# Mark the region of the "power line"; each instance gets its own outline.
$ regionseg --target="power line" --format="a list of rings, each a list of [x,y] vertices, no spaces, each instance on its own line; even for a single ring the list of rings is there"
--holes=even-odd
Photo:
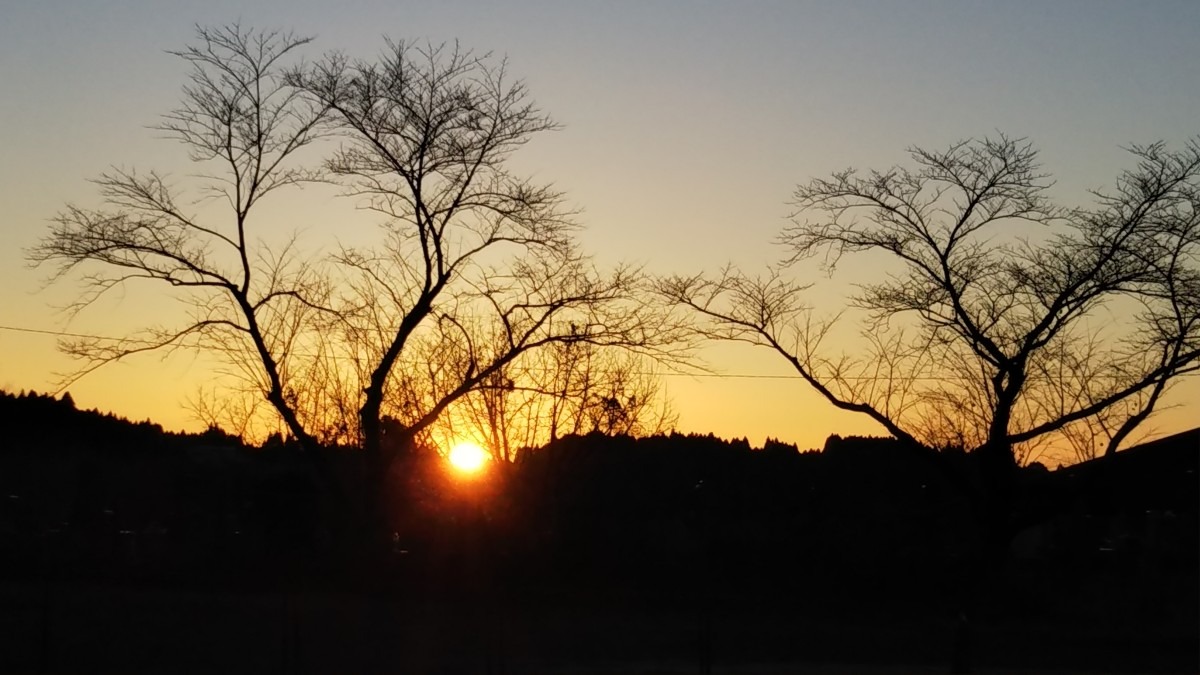
[[[682,373],[670,372],[660,373],[644,372],[637,375],[652,375],[670,377],[684,377],[730,379],[765,379],[788,380],[803,379],[797,375],[771,374],[719,373]],[[0,330],[32,334],[60,337],[72,337],[86,339],[95,339],[117,341],[124,339],[110,336],[87,334],[56,330],[0,325]]]
[[[0,325],[0,330],[5,330],[15,332],[46,335],[62,337],[72,337],[90,339],[97,339],[117,341],[123,339],[114,337],[97,335],[85,334],[54,330]]]
[[[681,377],[707,379],[783,380],[805,380],[802,376],[795,374],[714,373],[655,372],[646,371],[633,373],[630,375],[662,377]],[[128,339],[109,336],[79,333],[48,329],[42,329],[4,325],[0,325],[0,330],[49,336],[118,341]],[[895,378],[916,381],[937,381],[956,380],[960,381],[968,379],[962,376],[946,375],[948,376],[923,376],[908,378]],[[842,378],[849,381],[886,381],[890,379],[884,376],[852,376]],[[325,355],[331,358],[341,360],[353,360],[352,357],[341,355]],[[292,352],[296,356],[316,357],[312,353]]]

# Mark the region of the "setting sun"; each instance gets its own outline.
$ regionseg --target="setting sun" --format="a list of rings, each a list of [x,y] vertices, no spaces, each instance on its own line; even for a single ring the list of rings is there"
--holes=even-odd
[[[486,451],[475,442],[460,442],[449,451],[448,459],[455,469],[465,473],[473,473],[478,471],[482,468],[488,457]]]

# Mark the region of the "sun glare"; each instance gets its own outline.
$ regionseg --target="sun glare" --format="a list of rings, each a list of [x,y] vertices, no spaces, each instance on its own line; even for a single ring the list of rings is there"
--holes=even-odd
[[[488,457],[486,451],[476,443],[470,442],[460,442],[450,450],[448,457],[449,461],[458,471],[466,473],[474,473],[482,469],[484,464]]]

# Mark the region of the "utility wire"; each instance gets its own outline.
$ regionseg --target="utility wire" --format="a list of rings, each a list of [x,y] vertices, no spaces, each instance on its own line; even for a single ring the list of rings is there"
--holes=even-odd
[[[46,335],[62,337],[72,337],[92,339],[100,339],[117,341],[123,339],[114,337],[76,333],[54,330],[0,325],[0,330],[5,330],[15,332]]]
[[[769,379],[786,380],[803,379],[797,375],[765,374],[713,373],[675,373],[671,372],[659,373],[644,372],[635,374],[644,375],[653,375],[671,377],[685,377],[731,379]],[[39,329],[23,327],[0,325],[0,330],[32,334],[60,337],[69,337],[118,341],[125,339],[108,336],[78,333],[46,329]],[[342,356],[333,358],[350,358]]]
[[[636,375],[663,377],[682,377],[712,379],[780,380],[802,380],[801,375],[785,374],[719,373],[647,372],[630,373]],[[118,341],[128,339],[109,336],[79,333],[56,330],[0,325],[0,330],[49,336]],[[962,380],[967,378],[960,376],[946,375],[948,376],[926,376],[907,378],[916,381],[929,381]],[[856,376],[841,378],[846,380],[861,381],[885,381],[892,379],[885,376]],[[337,355],[325,355],[331,358],[353,360],[352,357]],[[292,352],[296,356],[317,356],[310,353]]]

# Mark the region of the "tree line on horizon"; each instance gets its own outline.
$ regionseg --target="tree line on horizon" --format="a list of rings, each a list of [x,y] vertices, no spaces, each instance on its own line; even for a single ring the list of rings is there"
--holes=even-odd
[[[640,543],[623,542],[615,548],[637,558],[696,536],[700,516],[725,523],[726,537],[767,536],[750,554],[742,544],[726,546],[747,560],[795,562],[786,551],[803,545],[811,556],[846,565],[852,557],[874,566],[883,550],[903,550],[943,563],[969,554],[969,539],[980,536],[972,524],[968,494],[939,458],[951,456],[957,471],[970,472],[979,460],[968,453],[915,452],[890,437],[829,437],[823,448],[806,450],[772,439],[755,448],[745,439],[722,439],[710,434],[662,434],[639,438],[595,432],[567,436],[526,451],[516,463],[492,465],[481,476],[463,477],[432,447],[407,455],[401,477],[414,501],[388,525],[399,541],[416,549],[430,546],[468,506],[494,525],[513,528],[495,536],[517,540],[549,534],[564,546],[588,549],[573,567],[611,547],[610,538],[638,537]],[[271,528],[295,540],[272,542],[284,552],[317,551],[334,543],[321,533],[320,500],[307,475],[308,464],[298,443],[277,438],[257,446],[214,428],[200,433],[168,432],[148,421],[133,422],[111,414],[76,408],[69,395],[0,392],[0,422],[7,429],[0,484],[7,500],[4,528],[10,547],[17,538],[33,542],[52,530],[66,538],[95,529],[110,535],[121,529],[145,536],[156,527],[182,538],[190,537],[188,518],[203,518],[218,530],[207,535],[230,540],[240,528],[249,540],[267,533],[248,524],[270,510]],[[1128,487],[1101,489],[1112,497],[1130,496],[1133,512],[1147,508],[1194,517],[1194,480],[1129,495],[1139,476],[1196,467],[1195,442],[1199,429],[1171,440],[1167,448],[1138,465],[1127,462],[1120,468],[1102,461],[1050,471],[1038,464],[1022,470],[1022,489],[1031,491],[1023,505],[1022,527],[1035,527],[1081,507],[1071,502],[1097,486],[1070,486],[1082,469],[1107,471]],[[811,519],[830,518],[828,534],[857,540],[831,543],[818,553],[800,532]],[[361,454],[347,448],[325,448],[345,478],[359,469]],[[1113,507],[1096,501],[1086,508],[1111,516]],[[282,494],[292,501],[288,505],[263,506]],[[930,529],[917,544],[913,531]],[[882,547],[868,555],[859,546]]]

